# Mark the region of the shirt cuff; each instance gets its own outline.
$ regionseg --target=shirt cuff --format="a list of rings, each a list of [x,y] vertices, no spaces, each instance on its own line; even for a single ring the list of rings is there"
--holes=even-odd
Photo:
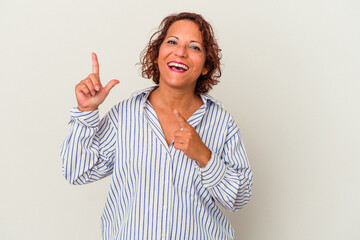
[[[75,122],[76,122],[87,127],[97,127],[99,123],[99,110],[90,111],[84,112],[80,111],[77,107],[75,107],[71,109],[70,113],[71,117],[70,119],[70,123]]]
[[[224,162],[213,152],[209,161],[205,167],[204,168],[200,168],[202,182],[204,186],[208,188],[212,188],[219,184],[220,183],[224,177],[226,173],[226,166]]]

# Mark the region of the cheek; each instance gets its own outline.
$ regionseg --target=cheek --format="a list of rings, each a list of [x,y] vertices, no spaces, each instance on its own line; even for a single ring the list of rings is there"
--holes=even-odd
[[[205,66],[206,56],[204,52],[203,55],[202,53],[200,57],[199,55],[198,64],[203,67]]]
[[[162,45],[161,45],[159,49],[158,59],[159,58],[164,58],[169,54],[169,50],[166,46]]]
[[[164,63],[165,65],[165,60],[164,53],[160,48],[158,56],[156,62],[157,60],[158,66],[159,68],[163,67]]]
[[[206,59],[202,58],[200,60],[199,58],[197,65],[198,63],[199,69],[200,70],[202,71],[205,67],[205,60]]]

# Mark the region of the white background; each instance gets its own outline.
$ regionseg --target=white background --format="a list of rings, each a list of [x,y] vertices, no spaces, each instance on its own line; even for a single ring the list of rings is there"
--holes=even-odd
[[[0,239],[47,239],[101,239],[100,219],[110,179],[83,186],[70,186],[61,175],[60,146],[68,131],[69,109],[75,105],[74,86],[91,72],[91,51],[98,53],[103,84],[115,77],[121,81],[113,90],[101,109],[102,116],[112,106],[135,91],[152,85],[151,80],[142,79],[136,64],[149,38],[164,17],[174,12],[191,11],[200,13],[213,25],[223,54],[223,78],[210,94],[223,102],[240,127],[254,175],[253,199],[242,211],[227,214],[236,232],[236,239],[257,240],[344,239],[351,240],[360,239],[359,220],[360,184],[360,127],[360,2],[356,0],[291,0],[213,1],[209,0],[151,1],[31,0],[0,0],[0,86],[1,120],[0,211]]]

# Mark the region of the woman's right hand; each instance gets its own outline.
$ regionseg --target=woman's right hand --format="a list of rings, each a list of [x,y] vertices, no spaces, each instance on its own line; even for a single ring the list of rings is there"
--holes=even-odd
[[[90,75],[75,86],[75,91],[76,97],[78,104],[78,109],[81,111],[92,111],[98,109],[98,106],[103,103],[103,102],[109,93],[112,88],[120,82],[116,79],[110,80],[104,88],[100,82],[99,71],[99,65],[96,53],[92,53],[92,72]]]

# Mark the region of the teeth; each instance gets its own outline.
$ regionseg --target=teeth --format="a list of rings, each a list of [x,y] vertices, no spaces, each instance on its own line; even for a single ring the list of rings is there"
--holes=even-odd
[[[185,70],[188,70],[188,67],[186,65],[173,62],[170,62],[168,65],[171,67],[176,67],[181,68]]]

